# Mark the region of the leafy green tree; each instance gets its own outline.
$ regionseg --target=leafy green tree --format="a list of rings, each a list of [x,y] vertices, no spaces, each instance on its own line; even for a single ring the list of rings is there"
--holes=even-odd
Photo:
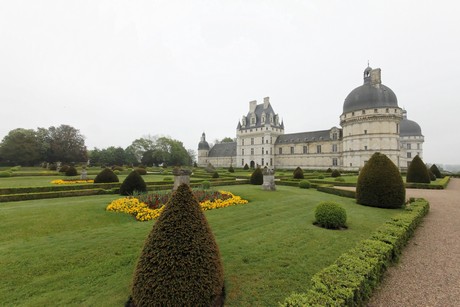
[[[419,183],[429,183],[431,182],[428,170],[425,164],[422,160],[417,154],[413,159],[408,168],[406,178],[406,182]]]
[[[356,201],[359,204],[375,207],[388,208],[399,208],[404,205],[406,192],[403,180],[399,171],[395,165],[386,155],[379,153],[372,154],[372,156],[362,169],[358,177],[356,192]]]
[[[54,162],[58,161],[65,162],[79,162],[87,160],[87,150],[85,145],[84,136],[80,134],[79,130],[67,125],[62,125],[58,127],[49,127],[49,139],[50,143],[49,148],[49,155],[47,161]]]
[[[224,300],[224,278],[222,261],[217,243],[197,200],[188,186],[184,184],[179,186],[166,205],[164,210],[154,225],[145,243],[136,267],[132,284],[132,297],[126,305],[141,306],[223,306]]]
[[[31,166],[41,161],[40,148],[35,130],[19,128],[10,131],[3,139],[0,148],[0,154],[5,162],[11,165],[18,165]]]
[[[234,141],[233,139],[229,137],[226,137],[222,139],[221,142],[222,143],[227,143],[234,142]]]

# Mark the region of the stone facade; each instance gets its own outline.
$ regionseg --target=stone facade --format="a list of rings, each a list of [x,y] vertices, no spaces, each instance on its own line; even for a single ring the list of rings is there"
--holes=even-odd
[[[293,169],[299,166],[304,169],[320,169],[335,168],[345,170],[359,170],[375,152],[380,152],[386,155],[400,168],[406,168],[415,155],[423,156],[423,146],[424,138],[417,123],[407,120],[406,111],[401,109],[398,105],[396,96],[391,89],[381,83],[381,70],[367,67],[364,72],[364,84],[353,90],[345,100],[340,118],[340,124],[342,128],[335,127],[325,130],[285,134],[284,123],[279,121],[279,116],[274,111],[267,96],[262,105],[254,101],[249,102],[249,111],[238,123],[236,131],[236,142],[217,144],[210,148],[206,141],[204,132],[198,147],[198,166],[205,166],[209,163],[216,167],[244,167],[246,163],[250,167],[259,166],[273,168]]]

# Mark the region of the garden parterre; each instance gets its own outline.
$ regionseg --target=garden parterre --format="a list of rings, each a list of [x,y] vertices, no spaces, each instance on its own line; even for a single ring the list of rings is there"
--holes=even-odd
[[[106,210],[110,211],[126,213],[134,216],[139,221],[146,221],[158,218],[163,210],[168,198],[172,194],[168,193],[153,193],[136,196],[130,196],[117,199],[113,201],[107,206]],[[197,198],[203,211],[227,207],[237,205],[247,204],[248,201],[227,191],[210,191],[212,192],[196,190],[194,194]]]

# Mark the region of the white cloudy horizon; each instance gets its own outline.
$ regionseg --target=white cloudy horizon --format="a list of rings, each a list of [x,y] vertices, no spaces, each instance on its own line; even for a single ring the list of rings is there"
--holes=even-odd
[[[345,97],[363,82],[362,75],[369,59],[371,68],[382,68],[382,83],[394,90],[400,106],[408,111],[408,118],[419,123],[425,136],[424,162],[441,164],[460,164],[460,141],[456,140],[457,114],[460,110],[458,85],[460,77],[456,70],[460,65],[460,21],[457,17],[460,5],[457,1],[338,1],[101,1],[0,1],[0,100],[3,115],[0,124],[0,140],[12,129],[72,125],[85,136],[88,149],[113,146],[125,148],[138,138],[148,135],[164,135],[183,142],[186,148],[196,150],[202,132],[206,133],[208,142],[227,137],[235,138],[238,119],[247,114],[249,101],[256,100],[260,103],[268,95],[275,111],[284,121],[286,133],[329,129],[334,126],[340,127],[339,119]]]

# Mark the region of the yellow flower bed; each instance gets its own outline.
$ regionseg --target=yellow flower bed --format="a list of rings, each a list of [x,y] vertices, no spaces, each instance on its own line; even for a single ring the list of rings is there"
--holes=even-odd
[[[136,220],[141,221],[146,221],[158,218],[162,212],[165,206],[158,209],[150,209],[145,203],[141,202],[136,198],[129,196],[112,201],[105,210],[110,211],[126,213],[135,216]],[[236,205],[246,204],[249,202],[240,197],[226,191],[219,191],[223,194],[226,194],[232,197],[225,200],[218,199],[214,201],[205,201],[199,204],[203,211],[226,207]]]
[[[90,183],[94,183],[94,180],[89,180],[91,179],[85,180],[67,180],[57,179],[59,180],[54,180],[50,182],[53,184],[77,184]]]

